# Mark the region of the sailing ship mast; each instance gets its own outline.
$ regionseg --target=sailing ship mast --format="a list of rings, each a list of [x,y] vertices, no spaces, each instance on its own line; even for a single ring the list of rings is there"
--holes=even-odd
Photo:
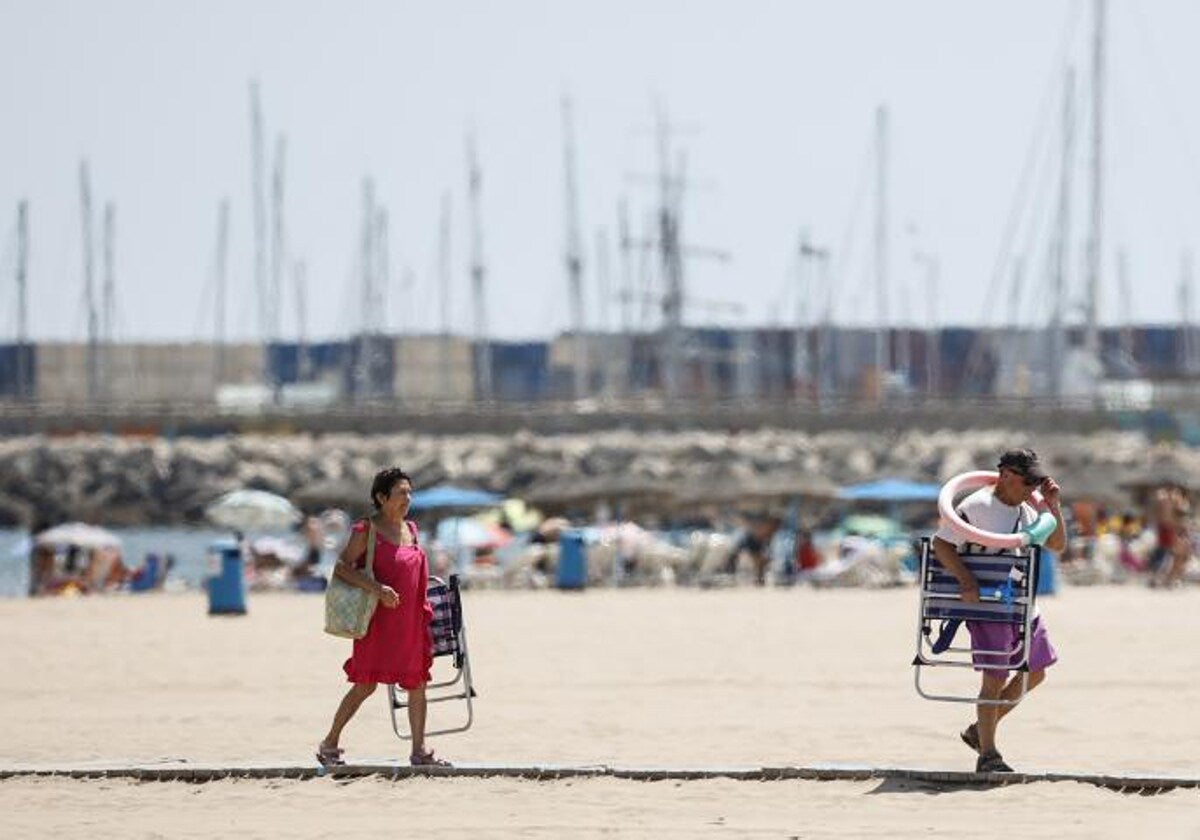
[[[483,259],[483,241],[481,209],[482,174],[478,159],[475,137],[473,131],[467,137],[468,191],[471,231],[470,239],[471,251],[470,273],[474,322],[475,367],[477,378],[477,397],[484,401],[490,401],[493,395],[490,347],[488,343],[488,331],[486,297],[486,272]]]
[[[1093,359],[1099,359],[1100,351],[1098,316],[1103,256],[1104,164],[1105,49],[1105,28],[1107,0],[1093,0],[1093,13],[1094,17],[1092,65],[1092,142],[1089,233],[1087,251],[1087,292],[1085,300],[1085,348]]]
[[[16,273],[17,295],[17,359],[16,382],[18,399],[24,399],[28,396],[29,384],[26,375],[29,351],[27,285],[28,271],[28,242],[29,238],[28,215],[28,201],[23,199],[18,202],[17,223],[17,250]]]
[[[583,288],[583,262],[575,165],[576,160],[571,99],[565,96],[561,100],[563,135],[565,201],[565,219],[566,225],[564,254],[569,296],[571,328],[573,335],[573,397],[578,400],[587,396],[587,385],[589,366],[588,342],[585,333],[584,293]]]
[[[89,165],[87,160],[82,160],[79,168],[84,280],[84,294],[87,317],[87,394],[89,402],[96,402],[100,396],[99,322],[98,316],[94,272],[94,250],[91,189]]]
[[[1067,281],[1069,257],[1071,178],[1074,142],[1074,69],[1068,66],[1064,77],[1061,131],[1062,144],[1054,258],[1052,305],[1050,325],[1049,392],[1056,400],[1063,397],[1062,366],[1066,351],[1065,330],[1065,316],[1068,287]]]

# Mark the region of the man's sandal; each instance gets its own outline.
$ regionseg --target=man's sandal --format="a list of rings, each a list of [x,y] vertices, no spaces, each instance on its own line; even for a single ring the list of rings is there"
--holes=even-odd
[[[344,752],[341,748],[327,746],[323,744],[319,744],[316,751],[316,758],[319,764],[324,767],[337,766],[344,766],[346,763],[342,756]]]
[[[980,753],[980,746],[977,725],[973,723],[960,733],[960,737],[964,743],[976,753]]]
[[[1012,767],[1008,765],[998,751],[993,751],[980,755],[977,760],[976,772],[983,773],[1009,773],[1014,772]]]

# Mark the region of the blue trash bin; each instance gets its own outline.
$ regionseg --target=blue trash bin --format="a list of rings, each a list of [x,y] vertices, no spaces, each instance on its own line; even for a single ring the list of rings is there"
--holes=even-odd
[[[559,543],[559,553],[556,582],[557,588],[562,589],[580,590],[585,589],[587,578],[586,549],[583,534],[578,532],[568,531],[561,535]]]
[[[241,615],[247,613],[245,592],[244,565],[240,544],[231,540],[225,540],[210,545],[209,558],[213,573],[206,581],[210,615]]]

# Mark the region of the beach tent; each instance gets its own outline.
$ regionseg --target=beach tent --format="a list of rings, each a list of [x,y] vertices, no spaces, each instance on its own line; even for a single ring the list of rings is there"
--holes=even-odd
[[[876,481],[844,487],[838,492],[837,497],[842,500],[885,503],[924,502],[936,502],[941,488],[939,484],[919,482],[896,478],[886,478]]]

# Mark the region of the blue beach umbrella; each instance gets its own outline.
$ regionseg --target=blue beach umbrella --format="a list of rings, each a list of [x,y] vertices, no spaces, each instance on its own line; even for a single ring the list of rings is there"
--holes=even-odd
[[[441,485],[414,492],[410,505],[410,510],[418,512],[461,512],[472,511],[499,505],[503,500],[502,496],[490,492],[448,485]],[[440,526],[438,533],[439,540],[454,547],[455,564],[460,571],[470,563],[468,548],[464,546],[460,537],[463,519],[456,518],[450,521],[454,524],[444,535]]]
[[[934,483],[917,482],[898,478],[886,478],[876,481],[844,487],[838,492],[838,499],[853,501],[892,503],[917,502],[932,502],[937,500],[941,486]]]
[[[503,500],[502,496],[490,492],[448,485],[441,485],[436,487],[414,491],[409,509],[416,511],[452,509],[473,509],[489,507],[500,504]]]

